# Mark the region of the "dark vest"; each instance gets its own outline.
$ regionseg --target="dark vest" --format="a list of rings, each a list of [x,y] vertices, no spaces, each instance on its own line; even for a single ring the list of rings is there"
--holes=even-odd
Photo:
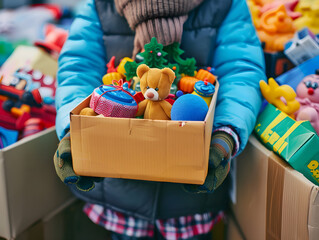
[[[85,193],[77,191],[75,188],[71,188],[76,195],[85,201],[102,205],[111,209],[151,221],[168,218],[189,215],[211,211],[216,212],[222,209],[225,209],[228,204],[228,185],[229,181],[227,179],[213,194],[189,194],[184,191],[181,184],[119,179],[106,178],[100,183],[96,183],[96,187],[92,191]],[[206,0],[199,6],[190,13],[188,19],[184,25],[181,47],[185,52],[183,57],[195,57],[198,67],[209,66],[212,62],[214,54],[216,38],[219,27],[229,11],[232,1],[230,0]],[[118,61],[122,58],[132,55],[134,38],[134,33],[129,27],[125,19],[117,13],[114,4],[112,0],[95,0],[96,7],[104,34],[103,38],[105,46],[107,61],[114,55]]]

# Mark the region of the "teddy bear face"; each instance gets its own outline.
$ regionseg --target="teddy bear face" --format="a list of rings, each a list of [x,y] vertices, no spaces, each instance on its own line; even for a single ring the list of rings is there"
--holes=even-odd
[[[144,64],[143,64],[138,67],[137,72],[138,75],[140,79],[140,85],[141,91],[146,99],[154,101],[160,101],[165,99],[169,95],[171,86],[175,78],[175,74],[172,70],[168,68],[160,69],[154,68],[150,68]]]
[[[311,102],[315,103],[319,103],[319,75],[315,74],[311,74],[311,75],[306,76],[299,84],[297,87],[297,96],[300,98],[308,98]]]

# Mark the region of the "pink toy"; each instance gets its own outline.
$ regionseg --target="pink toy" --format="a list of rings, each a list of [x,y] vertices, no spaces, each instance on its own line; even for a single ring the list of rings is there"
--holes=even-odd
[[[301,105],[299,110],[296,114],[296,120],[300,121],[301,120],[309,120],[311,124],[314,128],[316,131],[318,135],[319,133],[319,78],[319,69],[318,71],[317,69],[316,74],[309,75],[304,78],[299,84],[297,87],[297,97],[296,99],[300,102],[300,106]]]
[[[272,9],[274,9],[280,6],[280,5],[284,5],[287,11],[287,14],[294,20],[300,17],[302,14],[298,12],[294,12],[294,10],[296,7],[299,1],[300,0],[275,0],[275,1],[268,3],[267,3],[260,9],[260,13],[262,14]]]

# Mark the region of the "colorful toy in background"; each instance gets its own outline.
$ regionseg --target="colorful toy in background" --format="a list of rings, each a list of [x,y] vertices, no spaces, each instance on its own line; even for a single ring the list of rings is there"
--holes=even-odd
[[[25,40],[13,41],[8,41],[6,37],[2,36],[1,38],[0,36],[0,67],[13,52],[17,46],[22,45],[30,45],[32,44]]]
[[[312,1],[306,0],[301,0],[297,6],[297,10],[301,12],[302,16],[295,21],[294,23],[297,29],[300,30],[306,27],[307,27],[315,34],[319,34],[319,24],[318,20],[319,16],[319,1],[317,0],[310,0]]]
[[[0,149],[2,149],[16,142],[18,138],[18,131],[13,130],[9,130],[2,127],[0,127]]]
[[[280,5],[278,8],[268,11],[263,14],[260,19],[260,28],[256,30],[261,41],[261,42],[265,43],[264,50],[269,52],[276,51],[283,51],[286,43],[288,41],[293,37],[296,30],[293,24],[293,20],[288,14],[284,5]]]
[[[293,39],[287,43],[286,43],[284,52],[289,59],[296,65],[298,65],[304,62],[309,59],[310,59],[319,55],[319,40],[308,28],[304,28],[296,33]]]
[[[171,120],[171,111],[172,105],[168,102],[164,100],[169,96],[171,86],[174,81],[175,77],[174,71],[169,68],[157,69],[159,68],[149,68],[147,65],[143,64],[137,68],[137,74],[140,79],[140,84],[141,90],[145,98],[138,106],[138,110],[136,116],[144,116],[144,119],[163,120]]]
[[[294,90],[288,85],[285,85],[279,86],[276,81],[272,78],[270,78],[268,84],[264,81],[260,81],[260,86],[261,92],[264,98],[271,104],[272,104],[277,107],[280,111],[284,112],[292,117],[293,117],[295,112],[299,109],[300,105],[298,101],[296,99],[296,94]]]
[[[45,37],[44,41],[36,41],[34,44],[35,46],[43,48],[46,51],[55,59],[57,60],[63,46],[68,36],[68,31],[65,30],[57,27],[51,24],[47,24],[45,30]]]
[[[297,87],[297,98],[296,98],[301,105],[301,106],[298,112],[296,112],[296,120],[300,121],[305,120],[309,121],[314,129],[315,129],[318,135],[319,135],[319,87],[319,70],[317,70],[315,74],[312,74],[307,76],[301,81]]]

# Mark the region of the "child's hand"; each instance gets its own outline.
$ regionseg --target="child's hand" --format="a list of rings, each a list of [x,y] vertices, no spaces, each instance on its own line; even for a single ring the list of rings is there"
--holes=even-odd
[[[205,181],[203,185],[199,185],[185,184],[184,188],[187,192],[196,193],[203,193],[212,192],[220,186],[223,182],[228,174],[230,168],[230,164],[231,156],[234,146],[234,141],[232,137],[228,134],[222,131],[218,131],[213,134],[211,143],[209,160],[209,164],[208,173]]]
[[[93,181],[101,181],[102,179],[103,178],[88,177],[78,176],[74,173],[72,165],[72,159],[70,141],[70,133],[67,133],[65,137],[61,140],[59,144],[56,152],[54,156],[54,163],[56,171],[57,174],[62,181],[66,184],[75,184],[77,188],[78,189],[82,191],[89,191],[93,189],[95,185]]]

